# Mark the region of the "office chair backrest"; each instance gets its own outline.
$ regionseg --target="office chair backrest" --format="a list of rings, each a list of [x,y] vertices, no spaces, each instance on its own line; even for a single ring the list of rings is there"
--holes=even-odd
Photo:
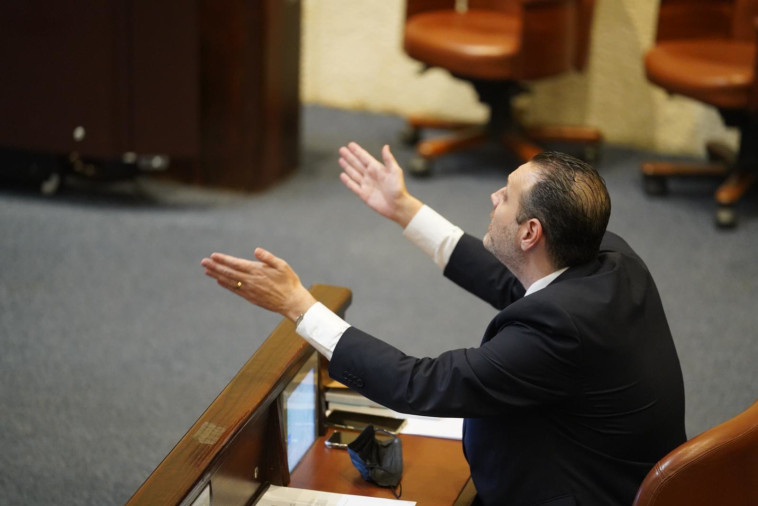
[[[755,506],[758,502],[758,401],[744,412],[684,443],[666,456],[650,471],[638,490],[633,506],[717,505],[722,506]]]
[[[595,0],[572,0],[562,2],[564,5],[550,16],[554,19],[558,16],[565,17],[565,22],[556,25],[565,27],[565,30],[553,33],[553,38],[559,46],[569,50],[569,64],[565,70],[572,68],[578,70],[583,70],[587,63],[591,38],[591,31],[594,12]],[[531,8],[535,10],[539,10],[538,2],[531,0],[469,0],[468,4],[470,8],[509,10],[521,8]],[[541,19],[533,24],[525,33],[524,45],[527,49],[526,59],[528,56],[528,48],[538,43],[540,38],[544,38],[548,35],[539,27],[545,22]],[[551,6],[546,4],[542,9],[547,13],[547,9],[555,9],[555,5]],[[526,37],[533,36],[531,44]],[[545,58],[538,53],[537,57]]]
[[[679,39],[716,37],[754,41],[756,36],[755,19],[758,15],[758,1],[754,0],[661,0],[659,10],[656,41]]]
[[[733,7],[732,28],[733,37],[737,39],[744,40],[755,41],[756,33],[755,21],[758,16],[758,1],[754,0],[736,0]]]

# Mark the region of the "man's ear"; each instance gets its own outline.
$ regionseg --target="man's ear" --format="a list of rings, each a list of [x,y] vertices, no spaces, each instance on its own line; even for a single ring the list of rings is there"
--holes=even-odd
[[[534,248],[544,238],[541,222],[536,218],[530,218],[520,226],[520,244],[522,251],[526,252]]]

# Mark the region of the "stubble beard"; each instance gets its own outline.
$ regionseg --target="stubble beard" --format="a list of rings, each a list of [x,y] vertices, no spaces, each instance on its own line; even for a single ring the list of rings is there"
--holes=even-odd
[[[524,260],[516,243],[516,232],[519,227],[509,227],[500,234],[497,238],[493,236],[491,227],[483,238],[483,246],[515,275],[519,272],[519,267],[523,264]]]

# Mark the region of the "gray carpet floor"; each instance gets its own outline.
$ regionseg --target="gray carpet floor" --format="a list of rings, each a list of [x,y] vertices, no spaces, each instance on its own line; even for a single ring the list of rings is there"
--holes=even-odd
[[[101,186],[73,181],[60,194],[47,198],[19,188],[0,187],[0,409],[0,505],[76,504],[99,505],[124,503],[279,322],[278,317],[253,307],[221,289],[203,275],[199,260],[215,250],[248,257],[256,246],[264,246],[289,261],[306,284],[325,283],[350,287],[355,295],[346,319],[414,355],[434,356],[446,348],[476,346],[494,310],[446,282],[430,261],[402,238],[400,228],[370,213],[338,180],[337,147],[353,139],[376,153],[385,142],[391,144],[402,165],[412,153],[395,139],[404,122],[396,117],[306,107],[303,111],[300,171],[265,193],[253,195],[199,188],[152,179]],[[607,145],[597,165],[608,184],[614,204],[610,228],[624,236],[647,262],[658,283],[680,355],[686,383],[688,433],[692,436],[740,412],[758,397],[758,254],[758,204],[754,195],[739,206],[741,220],[736,230],[722,231],[714,228],[711,196],[717,182],[672,182],[669,197],[652,199],[641,192],[638,165],[654,155]],[[490,193],[499,188],[516,162],[486,150],[441,160],[433,178],[407,180],[412,192],[468,231],[481,236],[487,229]]]

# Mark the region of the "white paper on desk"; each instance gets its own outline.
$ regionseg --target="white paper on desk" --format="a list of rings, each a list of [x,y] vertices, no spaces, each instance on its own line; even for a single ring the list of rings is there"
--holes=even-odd
[[[462,428],[463,420],[459,418],[440,418],[416,416],[408,416],[405,423],[399,432],[405,434],[409,434],[425,436],[460,440],[462,437]]]
[[[260,506],[370,506],[415,505],[417,502],[406,501],[341,494],[289,487],[283,487],[271,485],[260,500],[256,504]]]

